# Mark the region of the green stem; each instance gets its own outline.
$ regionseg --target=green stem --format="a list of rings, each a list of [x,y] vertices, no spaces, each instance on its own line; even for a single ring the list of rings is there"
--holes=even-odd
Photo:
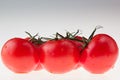
[[[38,32],[36,35],[32,36],[29,32],[25,31],[25,33],[29,35],[30,38],[29,41],[36,45],[44,43],[44,40],[43,42],[41,38],[37,38],[36,40],[37,35],[38,37]]]
[[[57,32],[56,34],[56,38],[60,37],[61,38],[66,38]]]
[[[77,31],[74,35],[73,33],[74,38],[79,32],[79,30],[77,30]]]
[[[90,42],[94,35],[97,29],[104,28],[101,26],[96,26],[91,35],[89,36],[88,41],[89,42]]]
[[[25,31],[25,33],[29,35],[30,38],[32,38],[32,36],[29,32]]]

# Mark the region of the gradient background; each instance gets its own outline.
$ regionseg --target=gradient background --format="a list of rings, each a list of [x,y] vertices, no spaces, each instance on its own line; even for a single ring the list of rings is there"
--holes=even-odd
[[[96,33],[104,33],[108,34],[114,38],[118,44],[119,48],[120,46],[120,0],[0,0],[0,51],[1,49],[3,44],[9,39],[15,37],[23,37],[23,38],[27,36],[23,31],[27,31],[31,33],[31,34],[35,34],[39,32],[40,35],[45,36],[50,36],[56,32],[59,32],[63,34],[65,33],[65,30],[74,31],[78,29],[82,30],[82,35],[88,37],[91,33],[95,26],[100,25],[104,27],[104,28],[97,31]],[[118,58],[117,63],[116,61],[115,67],[106,73],[101,75],[94,75],[89,73],[82,68],[78,69],[79,70],[74,70],[68,73],[59,75],[57,74],[51,74],[44,70],[43,70],[36,72],[32,72],[28,74],[15,74],[7,69],[2,63],[0,57],[0,79],[3,80],[114,80],[119,80],[120,78],[120,58]]]

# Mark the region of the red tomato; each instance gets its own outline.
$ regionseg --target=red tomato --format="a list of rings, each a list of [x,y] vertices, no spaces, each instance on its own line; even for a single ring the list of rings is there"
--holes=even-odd
[[[73,40],[79,49],[81,51],[83,48],[83,42],[78,41],[76,40],[77,41]],[[82,37],[78,36],[76,36],[75,39],[82,40]]]
[[[40,57],[39,60],[39,61],[35,69],[33,70],[37,71],[42,69],[42,66],[40,62]],[[41,44],[36,44],[32,43],[38,52],[39,57],[40,56],[39,47],[40,49]],[[30,41],[30,37],[28,37],[26,38],[24,39]]]
[[[39,61],[35,69],[33,70],[37,71],[43,69],[40,61],[40,56],[41,52],[40,51],[41,45],[36,45],[35,47],[38,52],[39,60]]]
[[[83,49],[83,42],[77,41],[80,40],[82,40],[82,37],[78,36],[77,36],[74,38],[78,40],[73,40],[72,40],[79,49],[79,54],[81,54],[81,52]],[[81,63],[79,61],[75,68],[76,69],[80,68],[81,67]]]
[[[99,34],[95,36],[94,36],[90,42],[87,46],[83,51],[80,60],[83,65],[84,68],[90,72],[93,73],[97,74],[101,74],[107,71],[113,67],[117,59],[118,55],[118,47],[114,39],[111,37],[105,34]]]
[[[58,74],[62,73],[66,73],[66,72],[70,71],[75,68],[76,65],[79,61],[80,56],[79,51],[79,50],[76,46],[71,40],[65,39],[61,39],[59,40],[51,40],[45,43],[41,46],[41,51],[40,49],[41,53],[40,55],[41,63],[42,63],[44,68],[48,71],[52,73]]]
[[[24,39],[18,38],[15,38],[8,40],[4,45],[2,48],[2,50],[1,54],[2,60],[6,67],[7,67],[14,72],[19,73],[26,73],[32,71],[37,65],[39,61],[39,58],[38,53],[32,43]]]

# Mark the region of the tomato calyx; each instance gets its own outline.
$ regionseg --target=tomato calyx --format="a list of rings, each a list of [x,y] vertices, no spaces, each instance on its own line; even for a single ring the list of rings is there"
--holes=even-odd
[[[45,43],[44,42],[41,37],[36,38],[38,35],[38,33],[33,36],[29,33],[30,32],[25,31],[26,35],[27,33],[29,37],[28,41],[29,41],[34,44],[37,45]]]
[[[48,40],[55,40],[66,39],[76,41],[84,43],[82,42],[84,42],[81,38],[81,40],[77,38],[79,31],[78,29],[76,32],[71,32],[67,31],[65,36],[64,36],[61,34],[57,32],[56,31],[55,37],[51,38],[45,37],[41,37],[41,39],[43,39],[47,41]]]
[[[95,28],[89,37],[90,38],[87,38],[83,36],[82,35],[81,39],[79,39],[77,38],[78,34],[80,31],[78,30],[75,32],[71,32],[67,31],[65,36],[64,36],[61,34],[57,32],[56,31],[55,37],[51,38],[47,37],[40,37],[36,38],[38,35],[38,33],[33,36],[28,32],[24,32],[27,34],[28,34],[30,39],[28,40],[31,42],[36,45],[42,44],[50,40],[55,40],[66,39],[74,41],[81,42],[82,44],[82,49],[84,49],[89,43],[92,39],[96,31],[97,30],[104,27],[100,26],[96,26]]]

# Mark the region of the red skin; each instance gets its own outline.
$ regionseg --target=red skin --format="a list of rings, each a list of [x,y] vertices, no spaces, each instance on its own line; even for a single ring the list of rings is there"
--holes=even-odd
[[[20,38],[13,38],[9,40],[3,45],[1,53],[2,60],[6,67],[10,69],[12,71],[16,73],[27,73],[33,70],[34,70],[37,65],[39,61],[39,58],[38,53],[35,48],[32,44],[32,43],[24,39]]]
[[[73,40],[73,41],[75,44],[79,49],[79,53],[80,55],[83,48],[83,43],[82,42]],[[80,68],[81,67],[81,63],[79,61],[75,68],[76,69]],[[82,37],[78,36],[74,37],[79,40],[82,40]]]
[[[40,61],[40,56],[41,52],[39,51],[41,47],[41,45],[37,45],[39,46],[36,46],[36,48],[38,52],[39,57],[39,61],[35,69],[34,70],[34,71],[38,71],[43,69],[43,68]]]
[[[74,40],[75,43],[81,52],[82,48],[83,50],[83,42],[77,41]],[[79,40],[82,40],[82,37],[78,36],[74,37]]]
[[[83,65],[84,68],[88,71],[95,74],[101,74],[107,71],[113,67],[117,59],[118,55],[118,47],[114,39],[111,37],[105,34],[99,34],[95,36],[94,36],[88,45],[83,51],[80,60]]]
[[[34,47],[35,47],[38,52],[39,57],[39,61],[36,67],[35,67],[34,71],[38,71],[42,69],[42,66],[40,62],[40,54],[39,50],[41,46],[41,44],[37,45],[33,43],[32,43]],[[24,39],[28,41],[30,40],[30,37],[28,37],[26,38]]]
[[[79,51],[79,50],[76,46],[71,40],[65,39],[62,39],[58,40],[51,40],[45,43],[41,46],[41,50],[40,50],[41,52],[40,56],[41,62],[42,63],[44,68],[49,72],[56,74],[60,74],[68,72],[74,69],[77,64],[79,61],[80,56]]]

